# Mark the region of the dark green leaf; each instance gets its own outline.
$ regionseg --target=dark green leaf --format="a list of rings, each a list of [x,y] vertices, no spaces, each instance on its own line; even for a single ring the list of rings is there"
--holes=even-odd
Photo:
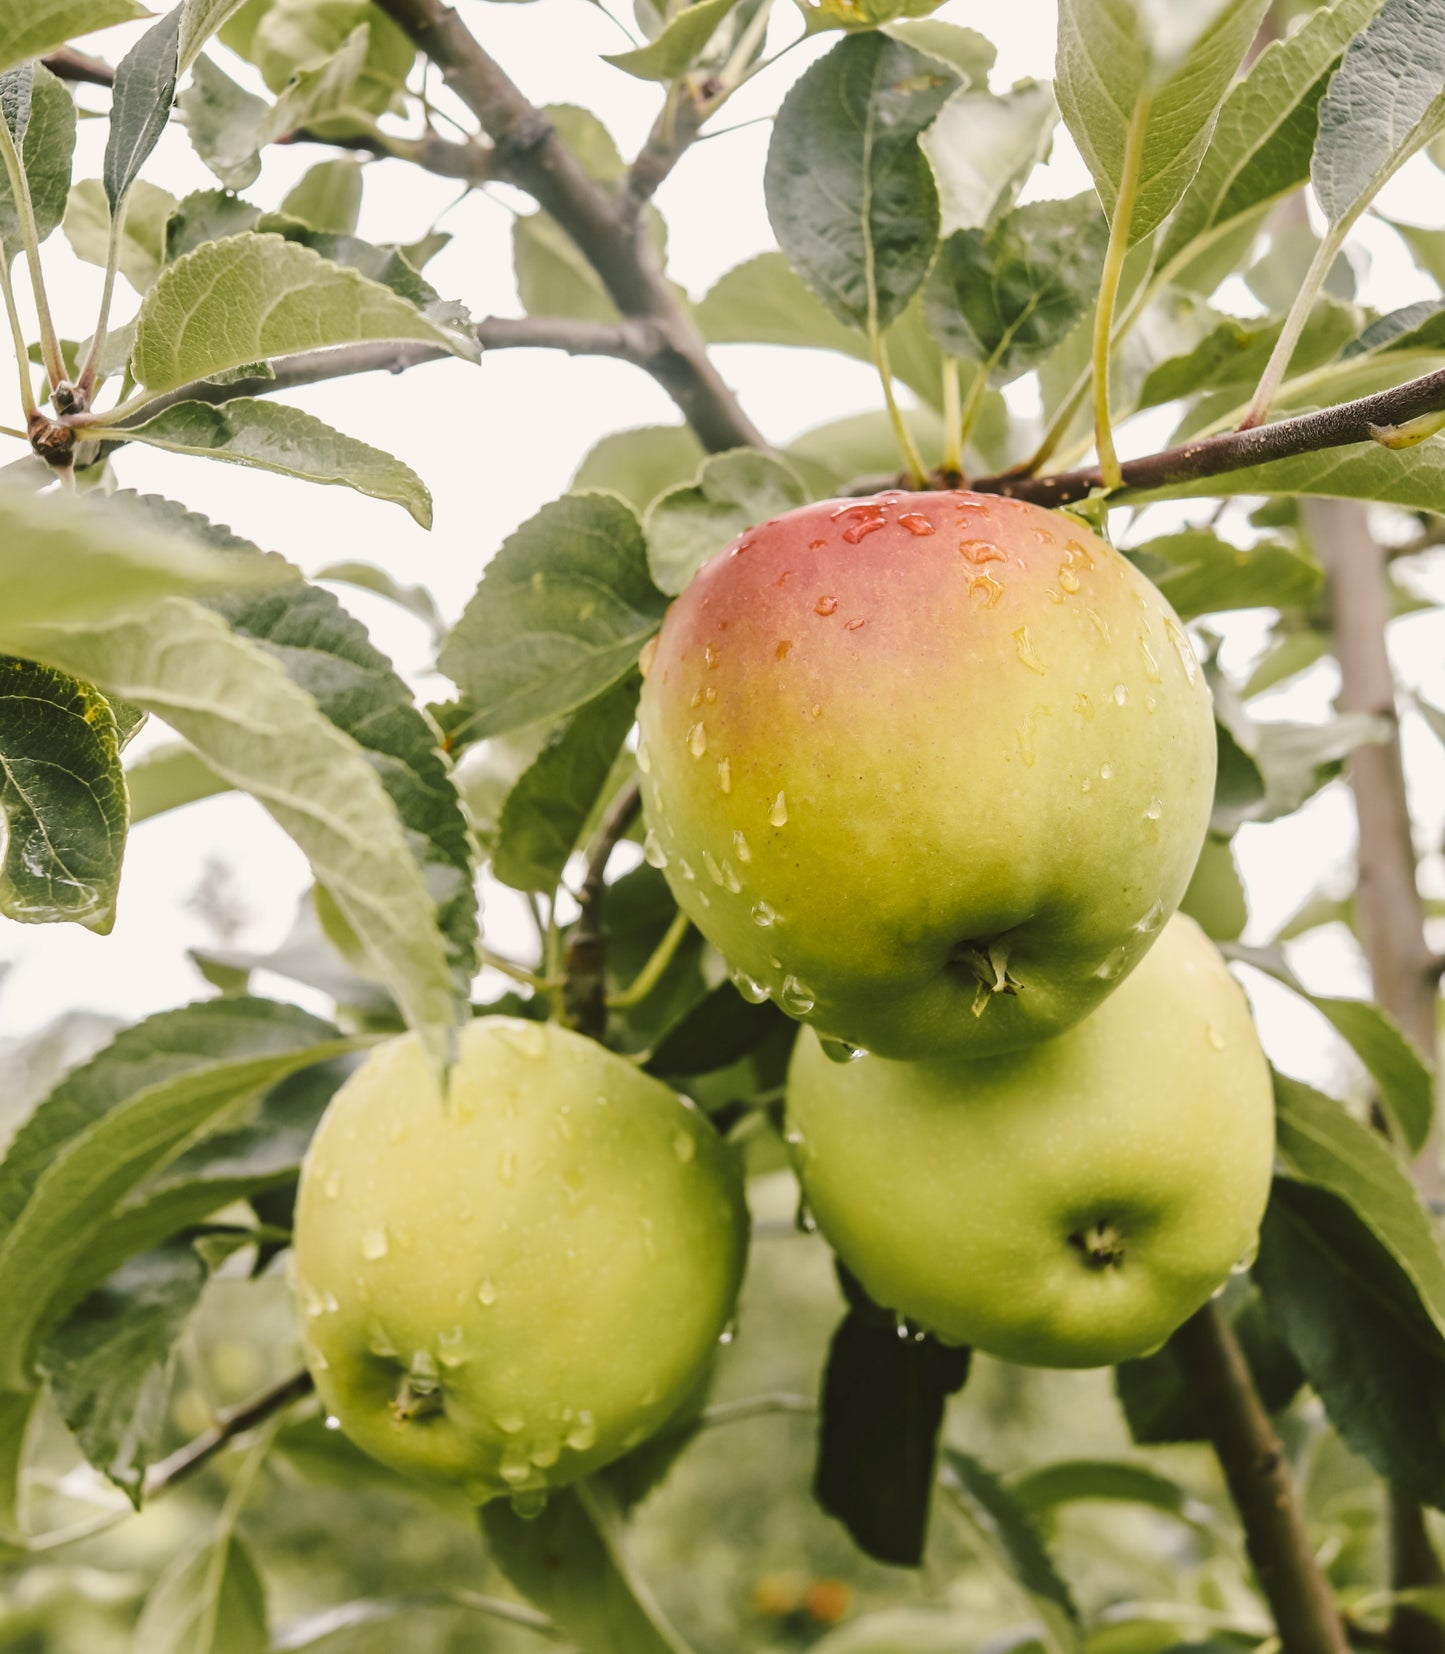
[[[1189,529],[1129,548],[1128,555],[1168,599],[1183,620],[1201,615],[1254,607],[1307,608],[1318,598],[1324,574],[1316,560],[1304,549],[1277,541],[1261,541],[1248,548],[1235,547],[1209,529]]]
[[[647,1064],[648,1071],[660,1076],[683,1077],[715,1071],[751,1054],[781,1027],[786,1026],[787,1018],[769,1000],[757,1005],[745,1000],[730,982],[721,983],[688,1009],[666,1032],[653,1050]]]
[[[45,241],[62,222],[68,198],[77,119],[74,102],[66,86],[40,63],[15,73],[31,75],[28,119],[21,151],[38,241]],[[4,242],[5,256],[12,260],[22,251],[18,216],[7,172],[0,167],[0,241]]]
[[[173,262],[205,243],[254,229],[260,214],[257,208],[226,190],[205,190],[191,193],[178,201],[166,224],[165,255],[167,262]]]
[[[4,859],[0,866],[0,913],[23,923],[79,922],[104,935],[111,929],[127,829],[127,796],[121,774],[119,733],[111,706],[97,690],[65,674],[35,663],[0,656],[0,814],[4,820]]]
[[[619,680],[633,667],[643,642],[656,631],[667,602],[648,576],[644,539],[636,515],[623,500],[601,494],[575,494],[546,505],[509,537],[488,565],[479,587],[441,652],[439,663],[475,706],[466,734],[472,739],[503,733],[570,712]]]
[[[847,37],[802,76],[785,98],[776,119],[765,176],[768,209],[775,236],[793,266],[837,318],[860,329],[885,328],[899,316],[927,274],[939,227],[938,191],[917,140],[958,84],[958,77],[940,61],[879,33]]]
[[[154,149],[168,121],[176,85],[180,29],[185,7],[179,4],[147,30],[116,66],[102,179],[111,212],[114,216],[130,187]]]
[[[493,872],[500,881],[520,890],[553,891],[603,788],[634,718],[640,681],[631,675],[580,708],[552,736],[509,793],[499,819],[492,855]]]
[[[1278,1177],[1263,1228],[1255,1274],[1275,1322],[1346,1443],[1396,1486],[1433,1505],[1445,1505],[1445,1420],[1438,1401],[1445,1387],[1445,1341],[1424,1310],[1410,1279],[1347,1203],[1325,1189]]]
[[[990,230],[961,230],[945,240],[924,294],[925,313],[930,331],[945,353],[979,364],[994,385],[1005,383],[1038,363],[1058,345],[1095,302],[1107,238],[1107,227],[1089,198],[1045,202],[1022,206],[1007,214]]]
[[[47,1339],[38,1357],[61,1413],[89,1461],[139,1506],[145,1470],[157,1455],[167,1422],[170,1378],[176,1344],[205,1283],[207,1270],[192,1246],[182,1244],[133,1256],[75,1308]]]
[[[681,425],[644,427],[616,432],[601,439],[585,456],[569,484],[571,492],[606,490],[621,495],[641,518],[651,501],[666,489],[694,478],[705,452],[690,428]]]

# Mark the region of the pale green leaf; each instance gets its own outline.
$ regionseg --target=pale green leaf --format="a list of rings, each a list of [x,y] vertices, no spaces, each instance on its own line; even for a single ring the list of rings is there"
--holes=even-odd
[[[135,1630],[134,1654],[265,1654],[269,1646],[264,1587],[247,1545],[228,1527],[197,1549],[178,1558],[161,1577],[146,1600]]]
[[[959,230],[985,228],[1013,202],[1026,178],[1048,153],[1059,114],[1051,86],[1023,80],[1001,96],[967,86],[951,96],[919,140],[937,181],[943,237]]]
[[[234,190],[246,189],[260,173],[260,126],[268,107],[264,100],[245,91],[203,55],[197,59],[190,81],[178,99],[179,112],[197,155],[225,186]]]
[[[352,157],[342,157],[314,165],[283,198],[281,211],[300,219],[316,230],[344,235],[351,235],[356,228],[362,198],[363,170],[360,162]]]
[[[167,191],[140,179],[129,192],[120,246],[119,269],[138,293],[144,294],[153,285],[166,260],[166,225],[177,203]],[[77,257],[89,263],[105,266],[111,218],[101,180],[83,180],[71,189],[63,220],[63,230]]]
[[[182,806],[230,790],[229,785],[218,776],[190,746],[182,742],[171,742],[150,751],[125,768],[124,776],[130,804],[131,825]]]
[[[461,346],[450,331],[431,321],[390,290],[281,237],[248,233],[202,246],[166,269],[148,294],[138,317],[133,367],[137,381],[156,393],[252,363],[328,346],[382,340],[421,341],[461,355]]]
[[[89,685],[37,663],[0,656],[0,816],[4,829],[4,855],[0,865],[0,914],[23,923],[77,922],[104,935],[112,926],[127,827],[126,791],[121,779],[120,740],[110,703]]]
[[[180,8],[182,15],[178,47],[178,69],[182,74],[195,62],[204,43],[222,27],[235,12],[244,4],[244,0],[182,0]]]
[[[681,76],[700,58],[716,30],[739,0],[695,0],[672,16],[660,35],[643,47],[616,54],[604,54],[606,61],[639,79],[667,82]]]
[[[569,483],[570,492],[605,490],[622,496],[640,517],[652,500],[667,488],[692,478],[704,456],[702,447],[688,426],[648,426],[611,433],[595,444],[582,461]]]
[[[261,147],[301,128],[323,128],[326,123],[349,119],[367,124],[370,114],[365,75],[370,45],[370,23],[361,23],[319,66],[299,71],[260,123],[257,142]]]
[[[356,561],[343,561],[326,565],[314,572],[313,580],[347,584],[385,598],[424,623],[438,643],[445,634],[446,625],[429,589],[423,585],[404,585],[386,571],[374,565]]]
[[[126,438],[169,451],[210,457],[324,484],[348,486],[365,495],[402,505],[422,528],[431,528],[431,495],[419,476],[401,461],[357,439],[348,437],[301,409],[257,398],[235,398],[219,405],[193,401],[176,402],[143,424],[125,426]]]
[[[1262,540],[1247,548],[1233,546],[1209,529],[1188,529],[1129,548],[1128,555],[1164,594],[1181,618],[1192,619],[1203,614],[1258,607],[1305,608],[1313,603],[1323,583],[1323,571],[1310,553],[1291,544]]]
[[[618,312],[596,273],[573,242],[549,214],[538,212],[516,218],[513,225],[513,265],[519,298],[528,315],[558,316],[600,322],[617,321]]]
[[[68,198],[77,119],[74,101],[65,85],[39,63],[33,65],[28,121],[21,150],[38,242],[45,241],[62,222]],[[4,242],[5,256],[12,260],[22,251],[18,218],[7,172],[0,167],[0,241]]]
[[[258,209],[229,191],[211,189],[191,193],[178,201],[167,221],[165,251],[167,263],[173,262],[205,243],[254,229],[260,215]]]
[[[52,51],[76,36],[147,17],[147,11],[139,0],[0,0],[0,72]]]
[[[682,592],[702,564],[749,528],[805,503],[808,494],[798,477],[783,461],[751,450],[741,449],[709,456],[691,484],[665,492],[651,504],[644,523],[651,574],[658,589],[671,596]]]

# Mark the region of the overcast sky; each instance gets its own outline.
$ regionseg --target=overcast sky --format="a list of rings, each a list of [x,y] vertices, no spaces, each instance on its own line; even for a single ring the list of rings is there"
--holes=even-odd
[[[646,376],[625,365],[528,352],[493,352],[478,371],[455,362],[313,388],[291,398],[344,431],[398,454],[422,474],[436,496],[435,530],[426,535],[396,506],[221,464],[129,447],[115,462],[122,485],[171,495],[313,571],[340,557],[368,559],[406,582],[430,585],[449,618],[457,615],[504,534],[561,491],[591,443],[619,427],[676,421],[674,407]],[[139,825],[129,843],[117,925],[105,939],[71,926],[23,927],[0,919],[0,1037],[26,1033],[63,1011],[86,1007],[130,1020],[205,992],[183,950],[216,943],[215,932],[192,898],[219,875],[236,924],[233,946],[267,949],[279,940],[309,879],[299,853],[251,800],[224,796]],[[579,102],[597,111],[629,154],[647,134],[659,93],[599,60],[627,43],[617,21],[588,0],[537,0],[533,5],[460,0],[462,14],[535,102]],[[440,221],[457,239],[427,270],[430,281],[478,315],[519,313],[510,267],[510,214],[525,203],[503,190],[457,203],[456,185],[391,161],[368,167],[360,233],[372,239],[410,241]],[[699,143],[658,196],[669,226],[670,274],[699,295],[725,270],[772,245],[760,185],[770,127],[765,120]],[[718,350],[719,365],[769,439],[783,443],[812,425],[878,405],[870,369],[820,353],[737,346]],[[1255,916],[1251,934],[1266,936],[1328,870],[1345,867],[1354,841],[1349,798],[1337,784],[1287,824],[1244,830],[1238,842]],[[1051,0],[1013,0],[1005,7],[950,0],[937,16],[986,31],[999,47],[994,87],[1051,75],[1056,9]],[[1386,226],[1365,227],[1365,298],[1380,309],[1438,295]],[[1317,1020],[1279,990],[1259,1000],[1267,1037],[1287,1068],[1326,1077],[1332,1063]],[[46,268],[61,333],[83,338],[93,326],[100,271],[76,262],[59,234],[46,247]],[[431,645],[424,628],[381,601],[340,590],[400,668],[431,693],[445,687],[426,678]],[[1445,815],[1445,756],[1414,720],[1406,735],[1422,845],[1438,852]],[[1402,676],[1445,706],[1445,622],[1431,616],[1397,625],[1393,642]],[[835,38],[805,44],[739,94],[715,124],[729,127],[772,113],[788,83]],[[1394,181],[1384,203],[1393,217],[1445,226],[1445,177],[1421,157]],[[1356,951],[1341,931],[1302,949],[1299,966],[1320,989],[1364,993],[1367,984]],[[145,175],[177,195],[216,183],[173,125]],[[300,146],[270,152],[250,198],[270,207],[324,151]],[[1086,171],[1062,129],[1051,161],[1030,184],[1030,196],[1067,196],[1089,186]],[[1270,697],[1270,715],[1324,718],[1336,683],[1327,666],[1288,695]],[[488,888],[489,942],[520,947],[525,935],[514,897]],[[97,176],[106,123],[82,121],[75,178]],[[1257,616],[1230,626],[1229,660],[1244,662],[1263,636]],[[1167,433],[1168,417],[1125,431],[1123,453],[1146,451]],[[89,45],[113,60],[136,33],[132,28],[95,36]],[[778,0],[773,45],[799,32],[790,5]],[[1445,560],[1424,575],[1436,597],[1445,597]],[[305,993],[260,976],[256,987],[307,1000]],[[122,280],[116,313],[126,316],[138,300]],[[1242,311],[1255,306],[1240,283],[1229,298]],[[1434,889],[1445,890],[1437,855],[1426,871]],[[245,69],[221,52],[226,71],[244,80]],[[168,739],[154,721],[140,742]]]

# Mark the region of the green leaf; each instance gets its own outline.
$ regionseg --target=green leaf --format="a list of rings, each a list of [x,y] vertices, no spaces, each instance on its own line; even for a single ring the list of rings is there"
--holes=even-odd
[[[539,1517],[523,1518],[497,1500],[482,1508],[480,1519],[488,1554],[520,1592],[590,1654],[689,1654],[629,1562],[622,1545],[622,1520],[605,1482],[595,1479],[555,1494]]]
[[[246,233],[203,246],[166,268],[144,300],[138,320],[132,368],[138,381],[156,394],[251,363],[324,347],[371,341],[420,341],[462,355],[456,338],[385,287],[281,237]]]
[[[646,1062],[647,1071],[661,1077],[678,1080],[723,1069],[756,1051],[764,1042],[788,1027],[786,1016],[768,1000],[756,1005],[743,998],[730,981],[724,981],[708,991],[665,1028]]]
[[[38,1358],[61,1413],[89,1461],[139,1507],[145,1470],[158,1454],[168,1420],[169,1386],[176,1344],[205,1283],[207,1270],[192,1246],[184,1243],[132,1257],[69,1314],[47,1339]]]
[[[198,156],[229,190],[247,189],[260,174],[260,125],[269,107],[264,100],[245,91],[205,56],[198,57],[188,85],[177,99],[181,119]]]
[[[666,82],[681,76],[694,65],[703,54],[716,31],[739,0],[694,0],[674,15],[657,37],[643,47],[616,54],[604,54],[605,61],[639,79]]]
[[[513,226],[513,265],[519,298],[528,315],[558,316],[600,322],[616,322],[619,313],[596,273],[574,243],[549,214],[536,212],[515,219]]]
[[[136,0],[0,0],[0,72],[55,50],[76,36],[147,17],[147,10]]]
[[[0,1394],[0,1544],[20,1547],[25,1544],[22,1477],[31,1425],[40,1392],[36,1390]]]
[[[1000,96],[985,89],[962,88],[950,97],[919,141],[933,171],[938,191],[942,234],[947,237],[959,230],[985,229],[1012,204],[1029,173],[1046,157],[1059,116],[1052,89],[1048,85],[1025,80]]]
[[[35,663],[0,656],[0,813],[5,825],[4,859],[0,866],[0,914],[23,923],[79,922],[104,935],[112,927],[127,827],[126,791],[121,778],[120,741],[112,708],[102,695],[84,683]]]
[[[580,708],[551,737],[508,794],[500,816],[492,852],[492,872],[503,883],[520,890],[553,891],[604,786],[634,718],[639,684],[631,675]]]
[[[1379,1133],[1355,1120],[1339,1102],[1277,1072],[1274,1077],[1277,1117],[1277,1149],[1285,1170],[1295,1179],[1328,1190],[1346,1202],[1411,1280],[1422,1307],[1441,1332],[1445,1335],[1445,1257],[1431,1220],[1408,1169]]]
[[[676,595],[684,589],[702,564],[754,525],[806,503],[807,493],[797,476],[784,462],[762,453],[741,449],[709,456],[691,484],[665,492],[653,502],[644,521],[649,565],[655,585],[667,595]]]
[[[167,221],[165,240],[165,262],[172,263],[207,242],[220,240],[255,228],[260,213],[257,208],[228,191],[210,189],[194,192],[178,200]]]
[[[943,62],[879,33],[846,37],[799,79],[785,97],[774,125],[765,175],[767,206],[773,230],[790,263],[837,318],[861,329],[884,328],[897,319],[927,274],[939,228],[938,191],[918,140],[960,81]]]
[[[955,1449],[944,1448],[941,1484],[1008,1579],[1018,1583],[1042,1626],[1049,1648],[1071,1650],[1081,1645],[1078,1614],[1071,1597],[1027,1513],[998,1479],[974,1458]]]
[[[1272,1316],[1345,1443],[1399,1488],[1432,1505],[1445,1504],[1445,1419],[1437,1402],[1445,1382],[1445,1345],[1406,1273],[1347,1202],[1326,1189],[1278,1177],[1265,1218],[1254,1272]]]
[[[178,75],[178,45],[185,6],[175,7],[147,30],[116,66],[102,179],[110,211],[113,216],[161,137],[169,118]]]
[[[1248,921],[1248,910],[1243,886],[1229,839],[1210,834],[1206,839],[1190,883],[1179,909],[1196,921],[1214,941],[1234,940],[1240,935]]]
[[[29,66],[32,77],[28,120],[21,149],[38,241],[43,243],[62,222],[68,197],[77,120],[75,104],[66,86],[39,62]],[[22,250],[19,221],[7,172],[0,167],[0,241],[4,242],[5,256],[13,260]]]
[[[217,1536],[173,1562],[148,1595],[135,1630],[135,1649],[150,1654],[265,1654],[269,1647],[264,1586],[246,1544],[226,1524]]]
[[[90,1062],[68,1074],[17,1132],[0,1167],[0,1388],[26,1388],[36,1335],[54,1314],[57,1295],[89,1252],[96,1279],[115,1263],[90,1253],[91,1243],[116,1204],[226,1108],[287,1074],[347,1049],[348,1043],[328,1025],[289,1006],[236,997],[162,1013],[122,1033]]]
[[[616,187],[625,181],[627,166],[609,130],[593,111],[574,104],[547,104],[542,111],[591,177],[609,187]]]
[[[423,529],[432,527],[431,492],[411,468],[389,454],[338,431],[301,409],[257,398],[234,398],[218,406],[193,400],[174,403],[149,420],[126,427],[126,438],[173,452],[205,456],[323,484],[350,486],[362,494],[401,505]]]
[[[1278,949],[1258,949],[1232,945],[1225,950],[1228,955],[1269,975],[1311,1003],[1355,1052],[1374,1081],[1384,1108],[1411,1154],[1419,1151],[1428,1133],[1433,1116],[1433,1078],[1429,1067],[1411,1042],[1383,1009],[1369,1001],[1311,994],[1304,988]]]
[[[988,86],[989,74],[998,57],[995,44],[976,30],[930,17],[890,22],[884,32],[917,50],[946,62],[962,76],[965,84],[984,88]]]
[[[398,712],[374,719],[372,703],[351,704],[349,721],[375,752],[364,749],[312,698],[311,682],[339,701],[349,680],[372,689],[387,674],[361,660],[345,665],[346,643],[333,662],[325,651],[307,653],[308,629],[318,624],[313,600],[334,601],[316,588],[298,588],[306,597],[261,607],[249,616],[258,632],[273,620],[280,634],[289,615],[298,629],[297,648],[272,650],[233,629],[220,615],[180,598],[156,606],[141,620],[34,635],[28,651],[162,715],[223,779],[253,795],[299,845],[357,933],[377,971],[441,1070],[449,1059],[454,1021],[463,992],[461,960],[471,884],[429,843],[425,870],[393,794],[415,798],[418,810],[456,811],[456,799],[446,779],[421,780],[388,749],[397,737]],[[428,871],[441,888],[429,889]]]
[[[177,203],[169,193],[141,179],[130,189],[120,244],[119,269],[137,292],[144,295],[157,279],[166,259],[166,225]],[[86,262],[102,266],[106,265],[111,217],[101,180],[81,181],[71,189],[63,218],[63,230],[76,256]]]
[[[1129,224],[1129,244],[1142,240],[1168,216],[1193,180],[1212,135],[1224,95],[1256,33],[1269,0],[1211,0],[1206,4],[1165,8],[1150,0],[1060,0],[1056,88],[1062,115],[1092,175],[1106,213],[1112,222],[1118,199],[1130,126],[1137,118],[1145,121],[1138,190]]]
[[[784,451],[784,457],[811,482],[816,473],[825,479],[825,493],[831,493],[852,478],[896,473],[898,463],[897,445],[888,416],[881,411],[831,421],[799,436]],[[942,439],[942,424],[931,408],[906,409],[904,417],[926,460],[940,451]]]
[[[1197,1528],[1210,1528],[1215,1524],[1212,1510],[1179,1483],[1146,1465],[1122,1460],[1077,1459],[1054,1462],[1015,1476],[1007,1484],[1008,1493],[1036,1523],[1046,1521],[1063,1505],[1080,1502],[1124,1503],[1142,1505]]]
[[[632,509],[623,500],[604,494],[574,494],[548,504],[510,536],[490,562],[470,603],[442,649],[438,664],[474,704],[465,732],[473,741],[570,713],[623,677],[632,667],[645,640],[657,630],[667,603],[649,579],[642,529]]]
[[[1425,0],[1386,0],[1364,31],[1351,41],[1319,106],[1318,129],[1310,173],[1318,201],[1331,225],[1341,222],[1374,195],[1399,164],[1438,131],[1445,116],[1445,14]]]
[[[926,18],[941,4],[943,0],[794,0],[804,19],[805,36],[832,30],[871,30],[901,19]]]
[[[380,113],[391,107],[406,81],[417,52],[410,39],[380,6],[365,0],[272,0],[272,4],[236,15],[221,33],[222,42],[256,64],[271,91],[285,93],[346,53],[357,30],[366,30],[367,46],[359,79],[349,92],[357,107],[367,113]]]
[[[83,624],[112,616],[120,620],[142,612],[165,596],[293,581],[296,574],[284,565],[218,554],[189,534],[148,524],[121,521],[92,502],[51,495],[37,497],[9,489],[0,494],[0,588],[5,594],[0,610],[0,650],[22,654],[32,627]]]
[[[652,500],[666,489],[694,477],[705,453],[689,427],[681,426],[652,426],[616,432],[602,438],[585,456],[568,486],[573,493],[604,490],[620,495],[640,517]]]
[[[386,571],[373,565],[357,561],[344,561],[325,565],[314,572],[313,578],[318,581],[347,584],[385,598],[423,622],[431,632],[434,640],[439,643],[445,633],[446,627],[431,591],[424,585],[405,586]]]
[[[193,749],[183,742],[172,742],[151,750],[125,769],[124,775],[130,803],[130,819],[132,824],[199,800],[230,790],[228,784],[213,772]]]
[[[256,139],[261,147],[297,130],[304,128],[324,130],[327,123],[340,121],[350,125],[367,125],[371,112],[365,73],[371,42],[370,22],[362,22],[317,65],[299,70],[285,87],[273,108],[261,119]]]
[[[361,162],[349,156],[320,163],[310,169],[282,200],[281,211],[302,220],[316,230],[344,235],[353,234],[356,228],[362,198],[363,174]]]
[[[1324,574],[1316,560],[1304,549],[1281,542],[1261,541],[1248,548],[1235,547],[1209,529],[1190,529],[1148,541],[1128,551],[1128,556],[1162,591],[1181,618],[1188,620],[1206,614],[1261,607],[1307,608],[1318,598]]]
[[[1318,107],[1326,86],[1348,43],[1378,10],[1383,0],[1337,0],[1313,12],[1290,34],[1267,45],[1226,97],[1210,145],[1164,236],[1159,252],[1160,271],[1177,273],[1240,230],[1251,230],[1267,207],[1307,181],[1318,125]]]
[[[196,60],[203,45],[214,34],[242,7],[246,0],[183,0],[179,9],[182,15],[178,51],[179,72],[184,73]]]
[[[1055,349],[1095,303],[1108,236],[1107,228],[1088,197],[1070,201],[1044,201],[1020,207],[1006,214],[991,230],[961,230],[945,239],[924,292],[925,314],[931,334],[947,354],[978,364],[993,384],[1000,385],[1027,371]]]

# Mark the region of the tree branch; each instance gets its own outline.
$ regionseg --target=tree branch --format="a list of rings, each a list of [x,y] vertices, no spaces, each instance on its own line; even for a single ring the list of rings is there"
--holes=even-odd
[[[41,58],[42,64],[60,79],[76,83],[96,84],[109,87],[113,84],[114,70],[110,65],[101,60],[67,47]]]
[[[640,806],[640,788],[635,778],[621,789],[605,814],[589,854],[587,869],[579,895],[580,914],[570,933],[563,963],[563,1007],[568,1020],[578,1031],[600,1040],[605,1031],[607,1014],[605,969],[606,941],[602,913],[606,893],[605,872],[613,850],[629,828]]]
[[[622,200],[590,177],[548,119],[532,105],[443,0],[378,0],[380,6],[440,69],[448,86],[469,108],[493,142],[499,174],[528,192],[568,233],[624,316],[650,319],[660,330],[665,346],[650,371],[676,403],[704,446],[714,451],[739,446],[768,446],[712,363],[699,330],[652,255],[640,225],[631,224]]]
[[[1347,766],[1359,827],[1357,904],[1376,997],[1430,1062],[1436,1047],[1434,956],[1427,942],[1399,738],[1395,684],[1387,648],[1389,612],[1386,575],[1389,554],[1370,533],[1365,506],[1354,501],[1306,500],[1304,521],[1327,572],[1335,654],[1341,671],[1340,711],[1363,711],[1390,721],[1391,739],[1355,750]],[[1445,1582],[1417,1501],[1392,1486],[1389,1509],[1391,1589],[1398,1591]],[[1445,1631],[1429,1616],[1401,1604],[1393,1614],[1389,1641],[1399,1654],[1439,1654],[1445,1647]],[[1441,1195],[1440,1132],[1433,1128],[1415,1166],[1416,1181],[1427,1202]]]
[[[1123,504],[1129,492],[1150,490],[1227,473],[1273,460],[1373,440],[1374,429],[1404,423],[1420,415],[1445,409],[1445,372],[1444,368],[1391,389],[1311,413],[1192,442],[1123,463]],[[1098,467],[1042,476],[1011,472],[973,480],[969,486],[980,492],[999,493],[1046,506],[1058,506],[1082,499],[1104,484]]]
[[[309,1372],[302,1370],[273,1386],[243,1405],[220,1414],[215,1425],[162,1461],[150,1467],[145,1479],[145,1498],[153,1497],[181,1478],[193,1472],[223,1449],[229,1442],[311,1392],[313,1381]]]
[[[1278,1630],[1283,1654],[1347,1654],[1349,1644],[1330,1590],[1317,1563],[1279,1441],[1261,1401],[1234,1335],[1217,1306],[1212,1301],[1181,1327],[1172,1340],[1197,1401],[1244,1528],[1247,1549]]]
[[[697,137],[703,123],[712,111],[702,95],[694,92],[685,83],[668,97],[643,146],[628,169],[624,190],[625,210],[633,219],[653,196]]]

